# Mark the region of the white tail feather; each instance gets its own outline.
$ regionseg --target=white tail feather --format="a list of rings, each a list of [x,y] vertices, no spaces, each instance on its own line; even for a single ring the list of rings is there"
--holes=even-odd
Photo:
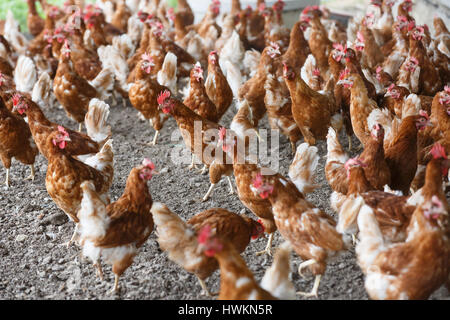
[[[311,192],[319,186],[315,184],[314,177],[314,173],[318,163],[319,159],[318,148],[314,146],[309,146],[308,143],[301,143],[297,148],[295,156],[293,161],[289,169],[289,176],[291,180],[297,187],[299,191],[303,193],[307,193]]]
[[[24,92],[31,93],[36,82],[37,78],[37,73],[35,65],[32,59],[23,55],[19,57],[16,67],[14,71],[14,79],[16,86],[16,90]]]
[[[89,105],[89,109],[85,116],[85,124],[87,133],[91,139],[99,143],[105,140],[111,136],[111,127],[107,124],[107,120],[109,116],[110,106],[104,102],[96,98],[95,98],[90,101]]]
[[[177,92],[177,56],[171,52],[168,52],[165,57],[161,70],[157,73],[157,80],[160,84],[169,88],[171,92]]]

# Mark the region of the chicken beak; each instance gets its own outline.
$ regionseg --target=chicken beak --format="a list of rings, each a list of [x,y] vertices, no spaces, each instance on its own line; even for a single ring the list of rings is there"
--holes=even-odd
[[[428,127],[433,127],[434,126],[432,122],[429,120],[426,125]]]
[[[392,95],[390,91],[387,91],[384,96],[385,97],[391,97]]]

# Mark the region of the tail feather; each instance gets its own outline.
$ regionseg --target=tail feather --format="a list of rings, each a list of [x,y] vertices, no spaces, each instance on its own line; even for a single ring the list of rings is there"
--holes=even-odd
[[[238,95],[239,88],[241,87],[243,83],[243,79],[240,71],[231,61],[225,60],[223,63],[223,69],[221,65],[221,67],[227,79],[229,85],[233,93],[234,98],[237,99]],[[222,61],[222,59],[219,60]]]
[[[85,116],[85,124],[87,133],[91,139],[99,143],[101,143],[105,141],[111,137],[111,127],[107,124],[107,120],[109,116],[110,109],[109,105],[102,101],[96,98],[95,98],[90,101],[89,106],[89,110]]]
[[[38,104],[41,108],[47,107],[50,103],[52,92],[52,81],[48,73],[44,72],[45,73],[42,73],[38,80],[35,84],[32,91],[32,101],[33,101]]]
[[[109,96],[109,94],[113,89],[115,80],[114,73],[111,67],[104,67],[100,72],[95,79],[94,79],[89,83],[98,91],[99,95],[102,100],[106,100]]]
[[[80,225],[81,245],[86,240],[105,236],[109,222],[109,218],[106,209],[106,205],[95,191],[95,187],[93,181],[85,181],[80,185],[83,194],[80,209],[77,215],[80,221]]]
[[[352,197],[347,198],[340,209],[339,214],[338,223],[336,229],[339,233],[351,233],[355,234],[357,231],[357,219],[359,212],[361,208],[364,204],[364,199],[360,196],[356,197],[350,196]]]
[[[124,59],[128,59],[133,55],[135,51],[135,47],[132,40],[130,36],[126,34],[122,34],[124,35],[117,36],[112,39],[112,45],[120,54]]]
[[[303,193],[307,193],[311,192],[319,186],[314,182],[314,173],[318,163],[319,159],[318,148],[314,146],[309,146],[308,143],[301,143],[297,148],[294,160],[290,166],[289,171],[289,176],[292,181],[297,187],[299,191]]]
[[[327,138],[327,163],[332,162],[330,161],[335,161],[339,162],[343,164],[348,160],[348,156],[344,151],[339,141],[335,130],[331,127],[330,127],[328,131]]]
[[[127,81],[127,77],[129,73],[129,68],[125,58],[121,54],[117,49],[110,45],[108,46],[102,46],[97,49],[98,54],[103,66],[111,68],[114,73],[115,77],[119,84],[122,90],[128,91]]]
[[[14,18],[14,16],[11,10],[8,10],[4,27],[4,35],[6,39],[16,52],[22,55],[27,51],[29,41],[27,39],[19,30],[19,24]]]
[[[177,92],[177,56],[171,52],[168,52],[165,57],[161,70],[157,73],[157,80],[159,84],[165,86],[169,88],[171,92]]]
[[[290,278],[290,254],[292,250],[291,244],[287,241],[280,245],[276,252],[272,265],[266,271],[263,278],[260,283],[261,287],[271,293],[275,297],[285,300],[292,300],[296,299],[296,292],[294,287]]]
[[[373,263],[376,258],[385,248],[382,234],[372,209],[368,205],[363,205],[358,216],[357,222],[359,231],[359,242],[355,249],[358,257],[358,262],[364,273],[366,273],[368,269]]]
[[[421,110],[421,101],[419,97],[415,94],[411,93],[405,100],[402,107],[402,120],[406,117],[414,115],[418,115],[420,110]]]
[[[155,225],[156,225],[158,237],[158,242],[162,250],[167,251],[169,259],[186,269],[196,265],[203,257],[202,253],[197,253],[198,245],[195,232],[177,215],[169,210],[167,206],[156,201],[152,206],[151,211]]]
[[[37,78],[37,73],[35,65],[32,59],[23,55],[19,57],[16,67],[14,71],[14,79],[16,86],[16,90],[24,92],[31,93],[36,82]]]
[[[99,152],[83,161],[86,164],[102,172],[106,177],[110,183],[112,183],[114,172],[114,156],[112,144],[113,140],[109,139],[103,146]]]
[[[243,63],[245,69],[245,73],[248,78],[250,78],[254,76],[254,75],[257,71],[259,63],[261,57],[261,53],[254,49],[250,50],[247,50],[245,53]]]

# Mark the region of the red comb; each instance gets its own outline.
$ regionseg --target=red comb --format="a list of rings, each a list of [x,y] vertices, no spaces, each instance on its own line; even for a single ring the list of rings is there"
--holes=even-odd
[[[350,70],[347,68],[345,68],[345,69],[341,71],[339,76],[339,80],[343,80],[348,74],[349,76]]]
[[[15,94],[14,94],[12,98],[13,100],[13,105],[15,106],[19,103],[21,96],[21,95],[17,93]]]
[[[425,117],[428,121],[429,117],[426,111],[424,110],[420,110],[419,113],[420,116]]]
[[[450,94],[450,86],[448,85],[447,84],[444,88],[445,92],[446,92]]]
[[[430,152],[433,156],[434,159],[448,159],[446,153],[445,148],[439,143],[435,143]]]
[[[152,171],[155,167],[155,166],[153,162],[148,158],[144,158],[142,164],[143,165],[151,169]]]
[[[164,91],[160,93],[157,99],[158,104],[161,105],[165,102],[165,100],[171,96],[171,95],[170,91],[166,90],[164,90]]]
[[[205,225],[200,231],[197,239],[198,243],[203,244],[207,241],[210,236],[211,232],[211,228],[210,225]]]
[[[313,71],[313,75],[316,76],[320,76],[320,72],[319,68],[315,68]]]
[[[262,175],[261,173],[257,173],[257,174],[253,180],[252,183],[255,188],[258,188],[262,186],[263,182]]]

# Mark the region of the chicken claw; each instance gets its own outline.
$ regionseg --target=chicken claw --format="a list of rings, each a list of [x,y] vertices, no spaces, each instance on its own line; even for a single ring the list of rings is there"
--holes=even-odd
[[[321,275],[317,275],[315,279],[313,287],[311,291],[312,292],[306,293],[308,292],[304,292],[300,291],[296,293],[305,297],[310,297],[315,296],[313,297],[318,297],[318,288],[320,283],[321,277]]]
[[[202,288],[202,290],[201,295],[205,295],[211,297],[217,296],[219,294],[215,292],[213,293],[211,293],[208,289],[206,283],[201,279],[197,277],[200,284]]]
[[[263,251],[257,252],[256,253],[257,256],[264,254],[268,254],[269,256],[273,256],[271,248],[272,246],[272,244],[274,233],[271,233],[269,236],[269,238],[266,247]]]
[[[25,180],[30,180],[34,181],[35,177],[35,169],[33,163],[31,166],[30,164],[31,170],[31,172],[29,176],[24,179]]]
[[[208,168],[206,164],[205,164],[202,169],[200,173],[202,175],[203,175],[207,172],[207,168]]]

